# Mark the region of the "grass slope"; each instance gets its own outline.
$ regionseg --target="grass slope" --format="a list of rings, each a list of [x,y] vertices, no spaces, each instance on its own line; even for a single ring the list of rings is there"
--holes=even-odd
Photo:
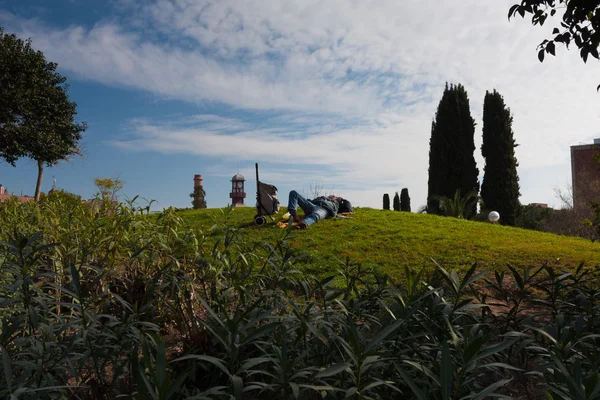
[[[432,258],[447,269],[464,270],[475,263],[482,269],[492,270],[502,268],[509,264],[515,267],[540,266],[544,263],[554,267],[571,269],[583,262],[588,267],[600,265],[600,243],[594,243],[587,240],[481,222],[429,215],[359,208],[351,219],[330,219],[321,221],[305,231],[294,230],[288,238],[290,245],[308,256],[305,266],[315,272],[331,272],[347,257],[354,262],[360,262],[396,277],[405,265],[419,269],[433,266]],[[253,242],[263,242],[281,237],[285,232],[270,221],[265,226],[257,227],[253,225],[254,207],[234,209],[230,214],[229,223],[241,229],[242,234]],[[188,226],[201,229],[206,233],[216,220],[222,222],[225,211],[220,209],[182,211],[180,215]],[[281,220],[282,211],[275,220]]]

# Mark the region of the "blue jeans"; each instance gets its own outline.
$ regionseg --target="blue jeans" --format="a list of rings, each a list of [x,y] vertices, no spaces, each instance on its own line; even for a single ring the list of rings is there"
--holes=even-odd
[[[288,208],[288,212],[296,212],[298,205],[303,210],[305,215],[304,222],[309,226],[313,224],[319,220],[328,217],[328,211],[324,208],[316,205],[306,199],[294,190],[292,190],[289,195]]]

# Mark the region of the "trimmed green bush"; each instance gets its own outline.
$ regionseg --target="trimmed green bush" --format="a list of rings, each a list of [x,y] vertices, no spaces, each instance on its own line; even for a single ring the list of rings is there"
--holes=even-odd
[[[401,192],[400,201],[401,207],[400,205],[401,211],[411,212],[411,206],[409,194],[407,188],[403,188]]]
[[[396,192],[394,197],[393,200],[393,210],[396,211],[401,211],[401,207],[400,198],[398,192]]]
[[[383,195],[383,210],[390,210],[390,202],[389,193],[388,195],[387,193]]]

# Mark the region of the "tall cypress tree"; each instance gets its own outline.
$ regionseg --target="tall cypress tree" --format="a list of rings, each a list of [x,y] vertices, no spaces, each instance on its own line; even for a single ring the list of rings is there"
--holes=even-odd
[[[390,200],[389,193],[388,195],[387,193],[383,195],[383,209],[386,210],[390,210]]]
[[[400,205],[401,211],[411,212],[410,198],[409,196],[408,189],[404,187],[401,191],[400,200]]]
[[[401,210],[400,199],[398,192],[396,192],[393,201],[393,207],[394,211],[399,211]]]
[[[517,145],[513,137],[512,124],[513,118],[501,95],[495,89],[492,93],[486,91],[484,100],[483,117],[483,135],[482,154],[486,161],[483,181],[481,189],[481,195],[486,209],[498,211],[501,217],[500,222],[505,225],[515,226],[520,207],[519,198],[520,192],[517,171],[518,164],[514,150]]]
[[[478,172],[474,155],[474,129],[475,123],[470,113],[468,96],[466,91],[462,85],[447,85],[439,104],[432,126],[429,159],[428,199],[427,203],[428,213],[440,214],[439,200],[435,196],[442,196],[453,198],[458,189],[463,194],[473,191],[479,192]],[[469,214],[475,213],[477,202],[473,200],[468,206],[470,210]]]

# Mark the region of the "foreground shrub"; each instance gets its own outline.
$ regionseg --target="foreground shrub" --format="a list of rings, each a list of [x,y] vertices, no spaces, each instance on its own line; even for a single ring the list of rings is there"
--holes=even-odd
[[[288,245],[292,231],[285,231],[272,243],[253,245],[245,239],[246,232],[229,225],[229,209],[208,229],[221,238],[210,245],[203,231],[185,229],[178,214],[170,208],[155,216],[133,202],[90,208],[65,193],[54,193],[36,204],[0,203],[0,304],[2,368],[0,374],[0,398],[36,399],[63,398],[109,399],[115,396],[160,399],[196,398],[359,399],[401,398],[412,399],[477,399],[543,395],[558,399],[592,399],[600,390],[597,377],[598,287],[594,272],[580,267],[572,273],[562,273],[545,266],[520,272],[508,267],[509,275],[478,272],[475,264],[463,277],[436,264],[431,271],[417,272],[405,267],[401,283],[345,259],[334,276],[313,276],[302,271],[303,255]]]

